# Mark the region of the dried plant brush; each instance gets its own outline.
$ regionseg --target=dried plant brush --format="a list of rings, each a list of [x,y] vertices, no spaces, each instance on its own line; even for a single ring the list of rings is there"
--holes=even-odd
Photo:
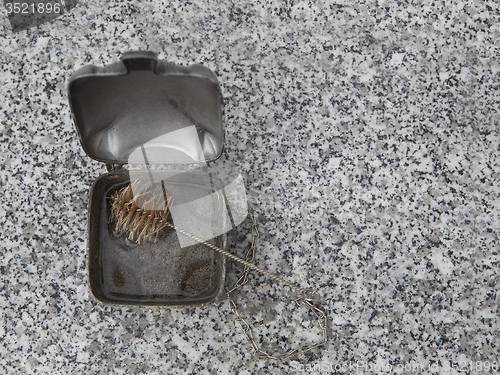
[[[160,185],[152,189],[144,189],[138,194],[139,186],[138,182],[134,182],[113,193],[109,198],[111,202],[111,211],[110,220],[116,222],[115,232],[119,234],[128,232],[128,239],[139,244],[144,240],[153,238],[157,238],[160,231],[166,227],[170,217],[170,207],[174,197],[167,197],[163,189]]]

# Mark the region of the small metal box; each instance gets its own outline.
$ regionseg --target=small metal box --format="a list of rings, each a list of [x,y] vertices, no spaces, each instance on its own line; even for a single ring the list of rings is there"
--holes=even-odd
[[[221,155],[223,147],[222,98],[220,87],[214,73],[200,65],[181,67],[157,60],[156,54],[149,52],[129,52],[118,62],[105,67],[84,66],[70,78],[68,88],[70,105],[83,149],[92,158],[107,164],[108,173],[100,176],[92,186],[88,218],[88,268],[90,291],[99,302],[114,304],[164,305],[199,304],[213,301],[221,294],[225,277],[225,258],[201,242],[193,243],[171,228],[167,228],[153,239],[140,242],[132,240],[125,234],[116,232],[110,212],[111,206],[110,197],[125,186],[139,180],[144,185],[157,184],[173,198],[171,214],[175,224],[216,246],[226,249],[226,230],[225,199],[222,190],[207,165]]]

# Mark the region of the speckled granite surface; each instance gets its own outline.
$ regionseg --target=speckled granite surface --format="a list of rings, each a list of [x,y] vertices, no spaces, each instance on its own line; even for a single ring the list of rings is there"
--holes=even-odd
[[[6,17],[1,17],[0,212],[0,372],[6,374],[242,374],[329,373],[457,373],[457,369],[475,373],[500,360],[499,335],[500,113],[500,15],[496,1],[414,2],[410,5],[389,1],[341,1],[335,2],[193,2],[81,1],[71,12],[47,24],[14,34]],[[213,168],[242,174],[262,232],[255,263],[304,286],[319,286],[329,318],[330,344],[281,364],[255,359],[226,301],[194,308],[107,307],[93,301],[88,291],[86,249],[87,207],[90,185],[106,168],[83,153],[73,128],[66,91],[67,78],[84,64],[106,65],[119,59],[124,51],[141,49],[157,51],[160,58],[182,65],[200,62],[218,73],[225,100],[226,152]],[[249,285],[235,297],[246,305],[245,314],[270,326],[257,331],[271,346],[277,336],[285,347],[297,338],[314,339],[313,324],[296,309],[284,317],[293,323],[287,329],[279,314],[291,301],[286,290],[253,273]],[[241,255],[250,239],[243,225],[230,250]],[[242,268],[233,266],[227,276],[233,282]]]

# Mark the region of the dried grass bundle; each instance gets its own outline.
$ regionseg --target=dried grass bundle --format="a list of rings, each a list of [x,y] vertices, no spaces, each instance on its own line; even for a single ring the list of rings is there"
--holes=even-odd
[[[115,230],[117,234],[128,232],[128,239],[139,244],[146,239],[157,238],[159,232],[168,225],[168,221],[170,218],[170,208],[174,197],[167,197],[167,196],[161,184],[153,188],[146,188],[141,190],[138,182],[136,181],[114,192],[109,198],[111,202],[111,212],[110,219],[116,222]]]

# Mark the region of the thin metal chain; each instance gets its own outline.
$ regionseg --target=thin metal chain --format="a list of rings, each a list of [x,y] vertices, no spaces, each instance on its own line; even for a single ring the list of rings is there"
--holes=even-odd
[[[244,265],[243,273],[235,284],[231,289],[226,289],[226,294],[229,301],[231,310],[236,317],[236,320],[242,328],[243,332],[253,348],[256,355],[261,358],[279,360],[285,360],[293,356],[307,351],[326,343],[328,339],[327,334],[326,315],[324,311],[312,303],[320,299],[319,294],[316,290],[299,287],[251,263],[254,259],[257,240],[259,236],[256,217],[254,213],[248,214],[252,221],[252,243],[246,254],[245,260],[198,237],[177,227],[167,221],[168,226],[185,236],[189,237],[222,254]],[[241,317],[239,313],[236,305],[230,294],[234,291],[243,286],[248,280],[248,273],[251,268],[301,293],[300,297],[296,301],[299,306],[304,305],[310,308],[316,316],[318,320],[318,324],[321,330],[321,339],[309,345],[305,345],[299,348],[290,350],[281,354],[270,354],[258,346],[253,336],[251,327],[246,320]]]

